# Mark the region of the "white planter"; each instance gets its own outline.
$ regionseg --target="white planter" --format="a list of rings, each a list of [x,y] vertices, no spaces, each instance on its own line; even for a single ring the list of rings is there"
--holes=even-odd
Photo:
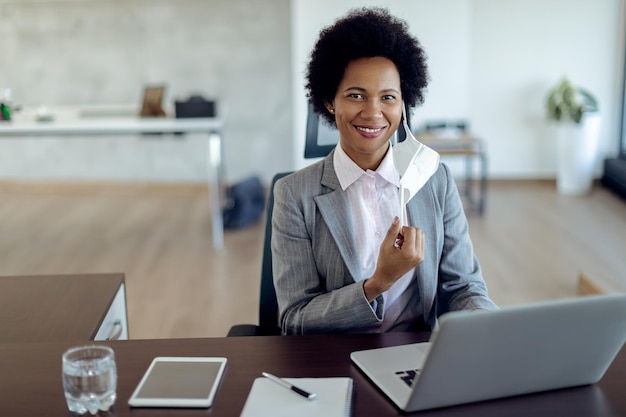
[[[581,195],[589,192],[593,183],[599,137],[600,123],[600,117],[598,113],[585,115],[581,124],[576,124],[572,122],[561,122],[556,125],[557,147],[557,189],[559,193],[566,195]]]

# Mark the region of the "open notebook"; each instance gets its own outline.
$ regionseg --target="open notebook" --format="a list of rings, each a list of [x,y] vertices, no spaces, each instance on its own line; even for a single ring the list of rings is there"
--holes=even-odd
[[[316,395],[315,400],[308,400],[264,377],[258,377],[254,382],[240,417],[347,417],[351,415],[352,405],[353,379],[348,377],[308,378],[282,378],[286,381]]]

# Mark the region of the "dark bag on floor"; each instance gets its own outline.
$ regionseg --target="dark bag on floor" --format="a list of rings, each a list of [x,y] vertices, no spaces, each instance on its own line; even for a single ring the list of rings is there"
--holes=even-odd
[[[223,216],[224,228],[231,229],[243,228],[252,224],[259,220],[265,208],[266,191],[261,182],[260,177],[254,176],[227,188],[226,193],[226,203],[223,212]]]

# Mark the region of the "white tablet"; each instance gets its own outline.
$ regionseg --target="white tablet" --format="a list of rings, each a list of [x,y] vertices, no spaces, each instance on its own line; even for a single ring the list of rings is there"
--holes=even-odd
[[[211,406],[218,386],[221,380],[226,365],[227,359],[223,357],[155,357],[128,402],[130,406],[137,407],[200,407],[207,408]]]

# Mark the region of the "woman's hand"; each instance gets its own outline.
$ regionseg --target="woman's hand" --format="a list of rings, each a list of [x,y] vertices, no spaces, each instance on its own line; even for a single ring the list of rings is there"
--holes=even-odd
[[[364,284],[365,295],[370,302],[387,290],[400,278],[409,271],[424,261],[424,254],[425,236],[421,229],[401,225],[398,217],[395,217],[393,222],[386,235],[381,245],[375,271],[372,277],[367,280]]]

